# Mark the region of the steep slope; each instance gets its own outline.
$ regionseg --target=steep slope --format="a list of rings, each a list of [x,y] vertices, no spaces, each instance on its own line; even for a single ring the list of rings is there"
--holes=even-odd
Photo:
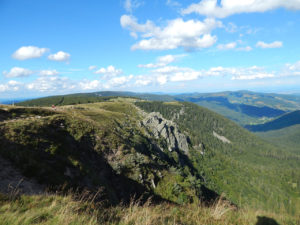
[[[300,152],[300,144],[299,140],[300,134],[300,111],[298,110],[284,115],[278,118],[264,124],[254,125],[250,126],[246,126],[247,129],[254,132],[259,136],[263,138],[271,143],[275,144],[283,149],[288,150],[286,151]]]
[[[198,94],[199,93],[191,94],[176,95],[176,100],[183,101],[189,101],[208,108],[223,115],[228,118],[242,125],[257,123],[261,123],[284,114],[286,112],[300,108],[300,98],[297,96],[286,95],[272,94],[258,93],[246,91],[240,91],[236,92],[222,92],[218,93]]]
[[[280,117],[269,122],[263,124],[253,125],[248,125],[244,127],[248,129],[249,130],[255,132],[263,132],[281,129],[291,126],[295,125],[300,124],[300,110],[295,111],[290,113],[288,113]]]
[[[201,177],[192,166],[190,160],[181,148],[181,142],[186,138],[176,127],[172,122],[159,117],[159,122],[165,124],[159,132],[153,133],[145,119],[150,118],[145,115],[132,104],[130,99],[118,99],[114,98],[106,102],[74,106],[59,107],[55,109],[43,108],[2,107],[1,112],[2,118],[0,124],[0,155],[4,158],[9,160],[27,177],[32,177],[52,190],[56,190],[62,187],[85,189],[96,192],[99,188],[103,190],[103,198],[112,204],[129,201],[133,196],[146,198],[152,196],[153,201],[163,199],[179,203],[189,202],[201,198],[208,200],[218,196],[213,192],[208,190],[201,182]],[[184,148],[188,148],[187,139]]]
[[[66,183],[71,187],[87,188],[94,190],[101,188],[105,190],[106,198],[113,202],[127,201],[133,195],[139,196],[144,195],[180,203],[193,202],[200,198],[209,199],[218,196],[213,191],[219,194],[224,193],[230,201],[242,207],[262,208],[278,212],[283,210],[293,214],[299,211],[300,163],[299,155],[283,151],[262,140],[224,117],[192,103],[176,102],[152,102],[126,98],[111,98],[104,102],[71,106],[62,106],[55,109],[45,108],[7,108],[2,110],[3,118],[0,125],[1,137],[0,154],[5,158],[10,160],[22,170],[25,175],[35,177],[41,182],[56,187]],[[41,111],[40,118],[31,110]],[[19,110],[19,114],[15,113],[13,118],[11,113]]]
[[[300,207],[299,203],[300,159],[299,155],[285,152],[267,143],[225,118],[208,110],[190,103],[137,102],[136,104],[147,112],[157,111],[161,113],[165,118],[170,119],[177,123],[182,131],[187,132],[194,150],[191,150],[191,158],[195,167],[204,178],[208,186],[219,193],[224,192],[229,199],[240,205],[251,205],[255,207],[262,207],[276,209],[282,207],[295,213]],[[274,197],[270,199],[270,195]]]
[[[256,132],[256,136],[257,135],[271,143],[275,144],[283,149],[287,151],[291,151],[299,154],[300,152],[300,143],[299,139],[300,135],[300,126],[299,124],[280,129],[267,131],[265,132]]]

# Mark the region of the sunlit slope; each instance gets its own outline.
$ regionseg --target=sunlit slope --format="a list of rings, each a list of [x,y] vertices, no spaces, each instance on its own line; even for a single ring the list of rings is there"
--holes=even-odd
[[[195,150],[191,152],[191,157],[194,161],[194,165],[200,173],[204,176],[209,187],[219,192],[224,192],[228,198],[240,205],[246,205],[261,206],[269,208],[276,208],[285,207],[294,212],[299,205],[300,158],[299,155],[288,153],[283,149],[277,148],[244,129],[227,119],[206,109],[190,103],[179,103],[175,104],[152,102],[136,102],[137,105],[148,112],[153,111],[159,111],[167,118],[173,118],[176,123],[180,125],[181,129],[188,133]]]
[[[104,188],[108,199],[113,202],[119,202],[128,199],[133,195],[144,195],[179,203],[192,202],[199,198],[208,199],[215,195],[207,189],[211,189],[219,194],[224,193],[229,200],[241,207],[265,208],[272,211],[279,212],[283,210],[293,214],[299,210],[300,165],[299,156],[293,153],[289,153],[266,142],[222,116],[192,103],[174,102],[167,103],[143,101],[135,99],[115,97],[101,100],[104,102],[66,106],[59,106],[55,109],[47,108],[25,108],[7,107],[1,111],[2,119],[0,126],[1,134],[1,145],[0,152],[2,156],[16,163],[25,175],[35,177],[41,182],[54,186],[59,186],[66,182],[72,187],[87,187],[91,189]],[[188,137],[188,152],[177,149],[171,152],[165,138],[156,138],[140,124],[150,112],[160,112],[164,118],[177,124],[181,132]],[[31,109],[38,112],[29,112]],[[127,189],[128,184],[132,189]],[[141,109],[146,112],[142,114]]]

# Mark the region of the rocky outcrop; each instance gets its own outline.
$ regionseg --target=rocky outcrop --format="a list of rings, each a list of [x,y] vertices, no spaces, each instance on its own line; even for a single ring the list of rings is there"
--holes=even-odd
[[[187,153],[189,149],[188,144],[188,140],[186,136],[182,133],[179,130],[176,124],[170,120],[166,120],[160,113],[156,112],[151,112],[153,113],[148,114],[144,120],[142,122],[142,126],[146,127],[155,138],[159,138],[161,137],[166,139],[168,146],[169,151],[180,150],[185,151],[183,152]]]
[[[229,144],[232,142],[225,137],[220,135],[214,131],[213,132],[213,136],[217,138],[223,142],[223,143],[227,143]]]

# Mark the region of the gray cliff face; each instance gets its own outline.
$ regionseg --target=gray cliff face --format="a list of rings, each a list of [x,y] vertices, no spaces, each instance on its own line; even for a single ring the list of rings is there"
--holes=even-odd
[[[168,144],[168,147],[169,151],[179,150],[179,149],[187,153],[189,149],[188,145],[188,141],[186,136],[180,132],[176,124],[173,122],[169,120],[164,119],[160,113],[156,112],[151,112],[153,113],[148,114],[144,120],[142,121],[142,125],[151,131],[151,132],[155,138],[159,138],[161,137],[165,138]]]

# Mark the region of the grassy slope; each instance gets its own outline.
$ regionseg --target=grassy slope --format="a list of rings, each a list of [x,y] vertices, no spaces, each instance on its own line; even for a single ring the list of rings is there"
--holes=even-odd
[[[60,196],[56,195],[48,196],[22,196],[16,199],[10,199],[0,195],[0,218],[1,224],[6,225],[57,224],[76,225],[87,224],[94,225],[98,224],[109,225],[117,224],[128,225],[135,225],[146,224],[157,225],[164,224],[168,225],[181,224],[193,225],[202,224],[230,225],[267,224],[275,224],[296,225],[300,224],[300,218],[284,214],[276,214],[263,211],[245,210],[235,210],[224,202],[220,201],[211,207],[205,207],[195,204],[189,204],[182,206],[164,203],[156,205],[151,205],[147,203],[143,205],[138,204],[138,202],[133,202],[128,206],[119,206],[107,208],[100,205],[92,203],[85,198],[81,198],[81,200],[75,200],[73,195]]]
[[[44,108],[18,108],[12,107],[0,110],[3,120],[0,124],[0,154],[5,158],[14,162],[25,175],[35,177],[39,182],[46,183],[54,189],[66,183],[68,187],[87,187],[91,190],[95,190],[100,187],[105,189],[106,196],[110,202],[115,203],[122,201],[128,201],[132,195],[153,195],[179,203],[188,202],[198,198],[201,194],[201,184],[194,181],[198,175],[192,173],[193,169],[190,165],[190,160],[185,157],[182,152],[176,151],[170,153],[166,146],[162,152],[156,145],[167,146],[163,140],[154,140],[146,136],[142,127],[138,126],[141,119],[135,106],[130,103],[131,99],[122,99],[114,98],[109,101],[84,105],[59,107],[55,110]],[[157,188],[153,188],[153,182],[157,184]],[[71,171],[71,175],[67,175],[67,171]],[[35,114],[31,113],[35,109]],[[41,116],[37,116],[40,111]]]
[[[300,208],[299,202],[300,192],[300,170],[299,155],[285,152],[263,141],[227,119],[208,110],[189,103],[184,103],[180,106],[154,102],[144,102],[136,104],[147,111],[159,111],[167,118],[172,118],[176,115],[180,115],[175,119],[176,123],[180,125],[181,129],[189,133],[193,145],[196,146],[202,143],[206,149],[204,157],[200,156],[199,151],[192,151],[195,166],[198,170],[206,179],[209,187],[219,192],[224,192],[229,199],[240,205],[251,205],[254,207],[261,207],[276,210],[283,208],[292,213],[296,213]],[[230,140],[231,144],[222,143],[212,135],[214,131]],[[185,113],[181,115],[179,113],[183,108]]]
[[[202,147],[194,147],[198,150],[191,150],[190,158],[197,173],[206,179],[206,185],[220,193],[224,192],[229,199],[243,207],[250,206],[254,208],[263,208],[282,213],[286,211],[293,215],[299,208],[299,159],[292,154],[287,154],[258,139],[253,135],[223,117],[203,108],[187,103],[166,104],[160,103],[146,103],[147,107],[142,102],[139,106],[149,111],[160,111],[167,119],[174,119],[180,125],[181,129],[189,134],[193,147],[203,143],[205,148],[204,158],[200,153]],[[163,159],[155,150],[149,147],[153,144],[143,136],[143,131],[136,127],[137,119],[136,110],[128,100],[119,102],[116,98],[113,102],[105,102],[94,104],[60,107],[56,110],[61,113],[45,118],[42,122],[38,120],[22,120],[3,125],[6,139],[19,142],[32,139],[26,138],[27,132],[40,133],[41,130],[36,129],[42,124],[53,125],[56,130],[60,125],[60,119],[63,118],[63,125],[75,141],[72,145],[86,146],[86,134],[95,134],[101,142],[94,141],[93,149],[98,145],[100,154],[105,156],[113,173],[122,174],[131,179],[137,181],[141,172],[145,178],[146,190],[151,191],[151,179],[158,179],[155,193],[169,200],[181,203],[193,199],[197,192],[198,185],[191,173],[191,169],[188,163],[181,165],[180,154],[165,154]],[[91,169],[85,167],[90,159],[82,158],[71,154],[71,158],[66,162],[79,169],[79,175],[85,176]],[[232,143],[227,145],[223,143],[212,135],[213,131],[228,138]],[[45,147],[45,151],[59,153],[60,146]],[[39,142],[32,149],[41,149],[39,143],[46,143],[50,141],[40,137]],[[54,137],[52,145],[57,142],[56,137],[63,137],[65,133]],[[159,180],[158,169],[165,177]],[[59,123],[50,123],[59,117]],[[180,116],[180,110],[184,108],[185,113]],[[153,171],[153,164],[159,166]],[[67,143],[58,142],[63,146]],[[43,134],[48,136],[48,130]],[[114,188],[114,182],[109,188]],[[151,156],[146,152],[151,151]],[[28,145],[22,142],[21,145]]]

